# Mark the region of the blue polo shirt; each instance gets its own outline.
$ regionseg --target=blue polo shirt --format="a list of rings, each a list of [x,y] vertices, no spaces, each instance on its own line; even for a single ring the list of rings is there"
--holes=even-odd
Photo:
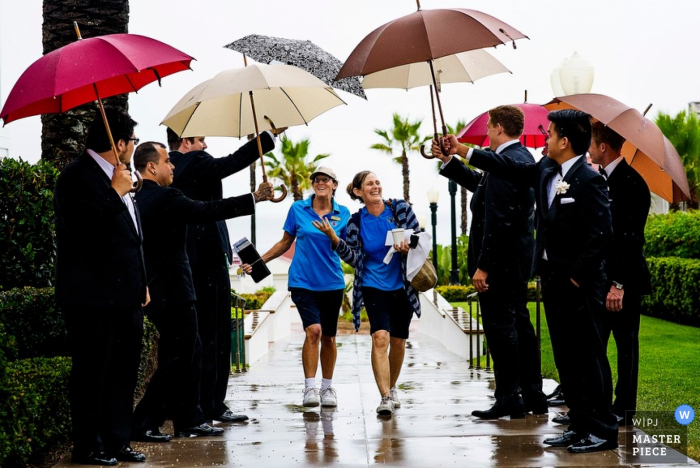
[[[312,221],[322,219],[313,211],[312,202],[315,194],[307,199],[295,202],[290,209],[283,230],[296,237],[296,247],[289,273],[288,287],[302,288],[317,291],[324,291],[344,289],[345,284],[339,256],[331,247],[331,241],[325,234],[312,225]],[[338,204],[333,198],[333,210],[324,216],[340,238],[345,239],[346,235],[346,227],[351,213],[347,208]]]
[[[360,214],[360,231],[365,257],[364,255],[362,286],[370,287],[386,291],[393,291],[403,287],[400,258],[401,254],[395,253],[388,265],[382,262],[391,246],[385,245],[387,232],[397,227],[390,208],[386,205],[384,210],[378,217],[369,213],[366,207],[362,208]]]

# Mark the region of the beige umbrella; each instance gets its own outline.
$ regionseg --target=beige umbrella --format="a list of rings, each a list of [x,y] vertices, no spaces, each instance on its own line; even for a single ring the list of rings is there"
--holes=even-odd
[[[239,137],[251,134],[256,135],[261,163],[263,156],[259,135],[260,131],[275,129],[276,124],[279,128],[306,124],[314,118],[332,108],[344,103],[328,85],[308,72],[292,66],[256,64],[242,68],[227,70],[193,88],[174,106],[162,122],[181,137],[206,136],[228,136]],[[283,195],[271,201],[276,202],[285,199],[287,188],[282,184]],[[264,163],[262,163],[263,181],[267,182]]]
[[[500,73],[510,73],[509,69],[485,50],[479,49],[471,51],[459,53],[436,59],[433,62],[438,89],[444,83],[468,82],[472,83],[481,78]],[[433,85],[433,80],[430,67],[428,62],[416,62],[368,74],[363,78],[362,85],[364,89],[377,88],[393,88],[410,89],[415,87]]]

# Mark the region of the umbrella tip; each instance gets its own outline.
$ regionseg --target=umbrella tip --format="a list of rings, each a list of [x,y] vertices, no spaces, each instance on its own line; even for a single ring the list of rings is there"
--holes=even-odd
[[[421,9],[420,0],[416,0],[417,6],[417,10],[420,11]]]
[[[78,23],[75,21],[73,21],[74,31],[75,29],[76,35],[78,40],[81,40],[82,38],[79,28]]]

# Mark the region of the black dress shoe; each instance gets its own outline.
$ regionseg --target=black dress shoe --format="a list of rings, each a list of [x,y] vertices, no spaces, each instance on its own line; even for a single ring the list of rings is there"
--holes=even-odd
[[[146,462],[146,456],[142,453],[138,451],[134,450],[129,446],[126,446],[116,454],[115,458],[119,461],[126,462]]]
[[[205,423],[198,426],[182,430],[175,430],[175,437],[200,437],[215,436],[219,436],[223,435],[224,431],[223,429],[210,426]]]
[[[580,441],[587,436],[583,434],[573,431],[565,430],[560,437],[546,439],[542,442],[553,447],[568,447]]]
[[[525,413],[524,406],[521,404],[510,406],[500,405],[497,403],[487,410],[476,410],[472,412],[472,415],[481,419],[497,419],[505,416],[509,416],[513,419],[520,419],[525,417]]]
[[[73,453],[71,459],[73,463],[89,465],[114,466],[117,465],[117,459],[113,457],[107,455],[103,452],[90,452],[92,453],[85,454]]]
[[[137,432],[132,432],[131,439],[132,441],[145,442],[153,442],[157,443],[164,442],[171,442],[171,436],[167,434],[163,434],[157,429],[152,430],[148,430]]]
[[[571,421],[569,416],[567,413],[566,415],[560,416],[559,416],[552,418],[552,422],[556,423],[557,424],[567,425],[571,425]]]
[[[618,444],[616,440],[608,440],[599,438],[591,434],[589,434],[584,438],[568,447],[567,451],[571,453],[589,453],[614,449],[618,447]]]
[[[248,416],[241,414],[235,414],[229,410],[227,410],[217,417],[214,418],[215,420],[223,422],[243,422],[249,419]]]
[[[527,413],[531,413],[534,415],[544,415],[548,414],[549,411],[548,406],[546,402],[542,402],[541,404],[533,405],[525,405],[525,412]]]

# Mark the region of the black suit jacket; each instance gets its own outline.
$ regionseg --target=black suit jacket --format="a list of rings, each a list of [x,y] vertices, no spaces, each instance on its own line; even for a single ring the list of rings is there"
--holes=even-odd
[[[644,179],[623,159],[615,168],[607,180],[609,190],[610,206],[614,236],[612,246],[606,257],[606,270],[609,286],[614,281],[621,283],[628,292],[642,295],[651,293],[650,274],[646,260],[643,254],[643,248],[645,240],[644,231],[651,203],[650,191]]]
[[[146,278],[142,249],[141,231],[136,229],[127,207],[116,191],[111,186],[111,181],[90,154],[84,153],[63,169],[57,180],[54,201],[56,216],[57,248],[56,275],[56,297],[61,306],[120,307],[138,307],[145,302]]]
[[[166,308],[174,304],[196,300],[191,271],[186,250],[187,224],[208,223],[235,217],[252,214],[255,208],[254,198],[250,194],[208,202],[195,201],[188,198],[179,190],[168,187],[163,187],[152,181],[146,179],[141,190],[136,196],[140,209],[143,228],[144,248],[151,300],[147,310]]]
[[[478,268],[488,272],[491,279],[502,278],[512,281],[528,281],[532,274],[535,241],[533,236],[534,224],[534,190],[522,180],[509,181],[496,177],[492,174],[473,171],[454,158],[439,172],[474,193],[470,205],[473,216],[470,231],[468,250],[468,271],[472,277]],[[534,159],[527,149],[518,142],[506,147],[501,153],[506,157],[528,163],[535,163]]]
[[[215,158],[205,151],[194,151],[184,154],[178,151],[169,152],[170,158],[175,167],[172,187],[181,190],[186,197],[201,201],[221,200],[223,196],[222,179],[227,177],[247,167],[259,158],[256,139],[252,139],[232,154],[219,158]],[[188,254],[191,265],[200,264],[204,267],[220,267],[226,254],[231,261],[231,245],[225,221],[213,221],[190,226],[188,234]],[[275,148],[273,138],[266,132],[260,135],[263,154]]]
[[[525,163],[497,154],[474,150],[470,163],[499,177],[511,180],[521,179],[534,188],[537,203],[536,246],[535,263],[540,265],[545,249],[550,268],[573,279],[581,286],[603,284],[605,277],[603,262],[613,236],[607,186],[603,177],[587,165],[584,157],[580,157],[565,175],[564,182],[571,184],[567,192],[555,196],[551,208],[548,208],[547,184],[560,165],[546,156],[536,163]]]

